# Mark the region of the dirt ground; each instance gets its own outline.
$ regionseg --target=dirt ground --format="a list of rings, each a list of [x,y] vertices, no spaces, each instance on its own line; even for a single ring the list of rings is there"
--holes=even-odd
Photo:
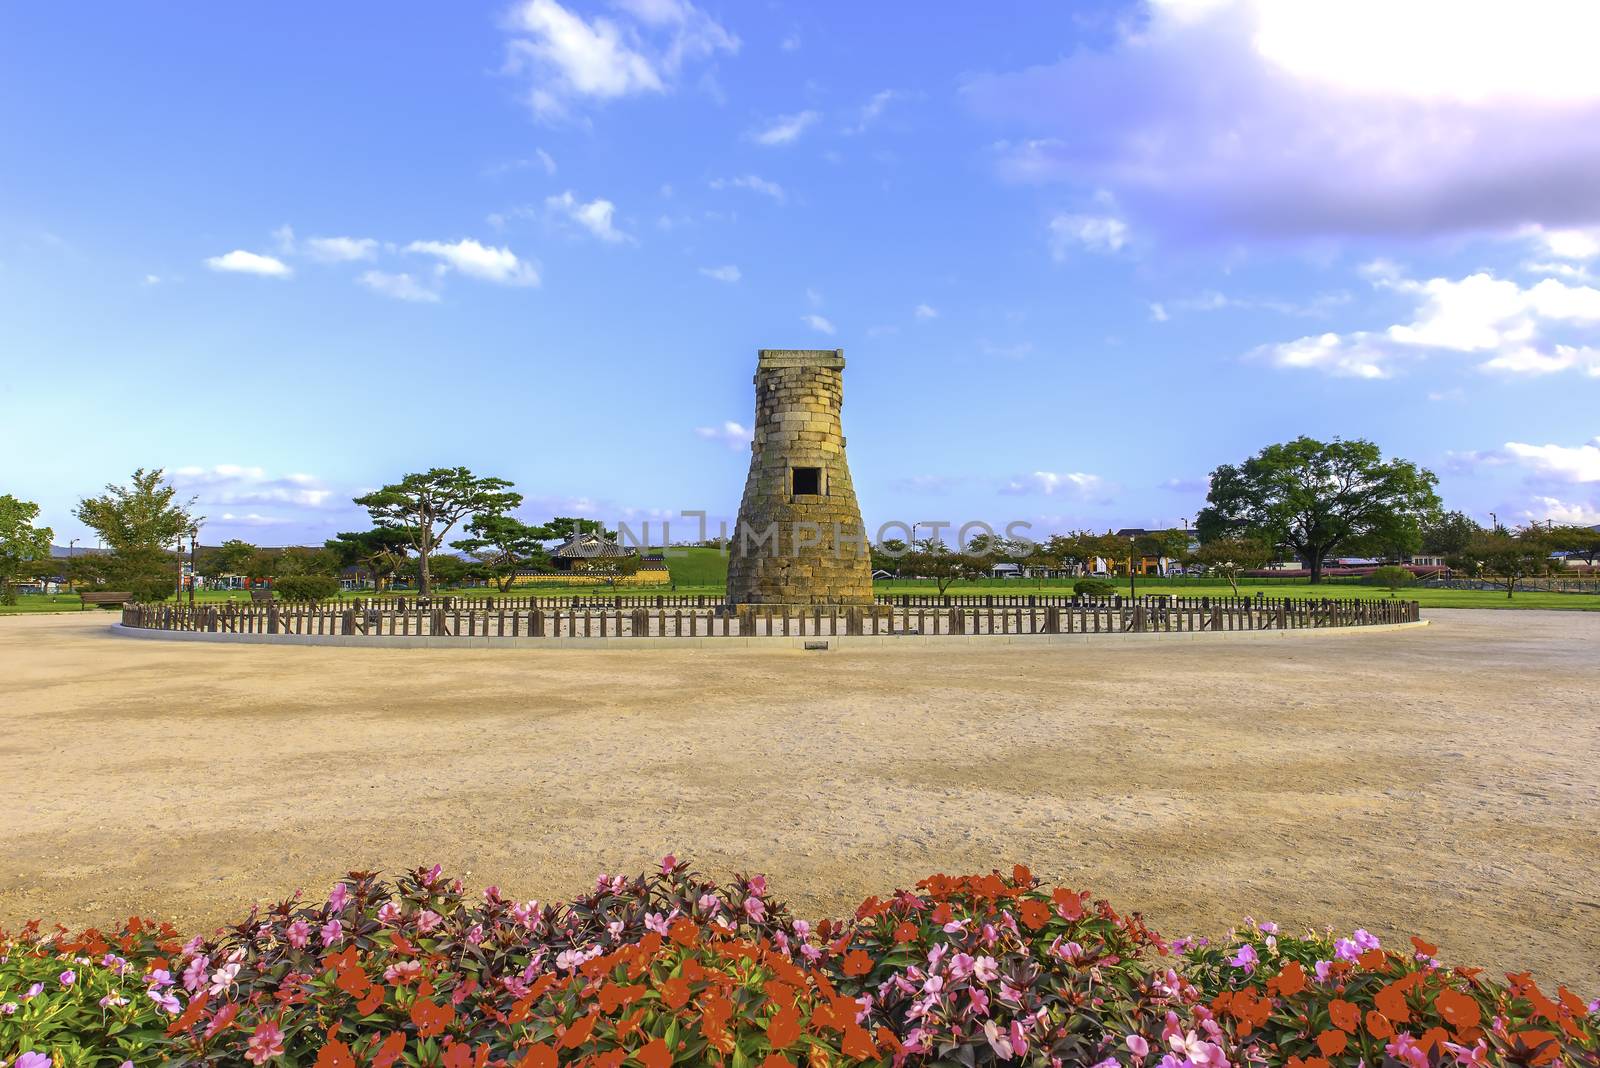
[[[670,850],[710,871],[763,870],[804,915],[829,915],[923,875],[1028,863],[1044,877],[1091,889],[1169,933],[1218,933],[1246,914],[1294,925],[1366,926],[1389,939],[1422,932],[1452,961],[1518,970],[1600,994],[1600,613],[1434,611],[1424,631],[1227,644],[1119,643],[1091,647],[796,651],[369,650],[164,643],[109,637],[107,614],[0,618],[0,761],[6,794],[0,826],[0,926],[39,916],[77,926],[142,912],[197,930],[241,914],[248,901],[325,888],[343,870],[433,863],[523,898],[573,892],[600,870],[636,872]]]

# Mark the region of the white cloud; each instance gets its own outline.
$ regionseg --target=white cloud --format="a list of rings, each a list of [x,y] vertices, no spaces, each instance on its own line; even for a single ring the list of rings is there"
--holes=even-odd
[[[370,238],[341,237],[313,237],[306,240],[304,244],[306,254],[313,259],[323,262],[348,262],[374,259],[378,248],[378,242]]]
[[[1392,325],[1381,332],[1326,333],[1257,349],[1254,353],[1280,366],[1314,368],[1337,374],[1371,378],[1389,377],[1401,363],[1437,352],[1479,356],[1481,370],[1520,375],[1540,375],[1575,369],[1600,377],[1600,348],[1585,344],[1547,341],[1543,336],[1551,327],[1570,334],[1596,331],[1600,324],[1600,289],[1569,284],[1549,277],[1529,287],[1482,271],[1460,279],[1439,278],[1417,281],[1404,278],[1390,264],[1365,271],[1378,288],[1410,296],[1417,302],[1412,321]]]
[[[927,304],[923,303],[917,305],[914,310],[914,314],[917,319],[927,320],[936,318],[940,315],[937,309]]]
[[[556,162],[549,152],[542,148],[536,148],[536,155],[537,158],[548,175],[553,176],[557,173],[557,166]]]
[[[712,179],[709,183],[710,188],[720,191],[726,189],[743,189],[767,196],[780,203],[785,202],[786,194],[782,187],[777,183],[752,174],[726,179]]]
[[[1060,473],[1048,471],[1035,471],[1027,475],[1012,479],[1002,488],[1001,492],[1010,495],[1040,494],[1050,496],[1060,493],[1073,493],[1083,496],[1099,493],[1105,485],[1099,476],[1081,472]]]
[[[501,284],[523,286],[537,286],[541,280],[533,265],[519,259],[509,248],[485,246],[472,239],[463,239],[452,243],[433,241],[413,241],[406,247],[406,251],[434,256],[441,262],[441,268],[452,268],[468,276]]]
[[[637,94],[666,92],[686,62],[710,58],[719,52],[737,52],[740,42],[713,19],[684,0],[618,0],[616,6],[631,18],[621,21],[598,15],[589,20],[552,0],[525,0],[513,9],[508,20],[512,37],[508,49],[508,70],[530,76],[528,102],[538,117],[554,120],[568,116],[573,103],[585,100],[606,101]]]
[[[1153,302],[1149,304],[1150,318],[1156,322],[1166,322],[1170,320],[1170,315],[1163,304],[1159,302]]]
[[[1052,257],[1058,261],[1066,260],[1076,246],[1099,253],[1112,253],[1121,249],[1127,242],[1128,227],[1124,221],[1111,215],[1063,214],[1053,217],[1049,224],[1049,238]]]
[[[824,334],[831,335],[836,332],[834,325],[830,320],[818,314],[809,313],[800,317],[804,323],[813,329]]]
[[[424,286],[408,273],[391,273],[374,270],[370,270],[363,273],[358,280],[361,284],[375,292],[388,297],[405,301],[434,303],[440,300],[439,293]]]
[[[294,274],[292,268],[276,257],[236,249],[223,255],[210,257],[205,260],[206,266],[212,270],[222,272],[252,274],[265,277],[288,278]]]
[[[217,518],[221,521],[243,526],[254,527],[260,527],[279,526],[292,524],[296,521],[288,518],[268,516],[253,512],[242,514],[236,514],[232,512],[224,512]]]
[[[162,280],[160,276],[153,274],[145,274],[143,281],[146,286],[152,286],[160,284]]]
[[[897,90],[887,89],[873,94],[861,108],[856,123],[845,132],[855,134],[862,133],[882,116],[889,104],[905,95]]]
[[[790,144],[797,140],[805,130],[820,120],[820,113],[812,110],[806,110],[795,114],[779,117],[767,126],[751,135],[752,139],[760,144],[770,146]]]
[[[1554,444],[1536,445],[1509,441],[1505,446],[1505,453],[1538,474],[1566,482],[1581,483],[1600,482],[1600,436],[1591,442],[1573,447]]]
[[[200,505],[278,504],[317,509],[334,504],[333,491],[317,476],[301,473],[272,476],[262,467],[230,464],[220,464],[209,467],[194,465],[175,468],[170,472],[171,482],[181,493],[197,495]]]
[[[999,172],[1008,180],[1110,186],[1142,229],[1215,238],[1512,230],[1529,222],[1564,228],[1600,222],[1600,70],[1590,53],[1600,30],[1600,6],[1586,0],[1510,4],[1494,0],[1150,0],[1110,47],[1071,49],[1056,63],[969,79],[964,90],[971,107],[1013,132],[998,152]]]
[[[296,243],[294,229],[288,224],[283,224],[271,232],[276,247],[279,252],[286,255],[293,254],[296,250]]]
[[[695,434],[704,439],[720,442],[730,449],[737,450],[747,448],[753,439],[753,431],[739,423],[729,420],[716,427],[695,427]]]
[[[792,52],[797,50],[801,47],[802,41],[798,32],[792,32],[785,36],[780,43],[780,49],[786,52]]]
[[[1583,502],[1571,502],[1549,496],[1533,496],[1532,506],[1521,513],[1528,522],[1543,524],[1547,520],[1557,525],[1582,525],[1587,526],[1600,525],[1600,505]]]
[[[1557,229],[1549,229],[1536,223],[1524,229],[1525,233],[1534,238],[1546,254],[1560,260],[1585,261],[1600,258],[1600,227]]]
[[[586,203],[578,200],[569,189],[561,194],[546,197],[546,208],[563,215],[603,241],[614,243],[632,240],[630,236],[616,229],[613,223],[615,207],[611,201],[599,197]]]
[[[725,265],[714,267],[699,267],[699,274],[723,283],[735,283],[741,280],[742,275],[740,269],[735,265]]]

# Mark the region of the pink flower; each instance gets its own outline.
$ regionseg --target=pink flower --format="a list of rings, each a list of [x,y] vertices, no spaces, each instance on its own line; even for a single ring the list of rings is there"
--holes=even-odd
[[[442,923],[442,917],[430,910],[425,909],[418,914],[416,918],[417,929],[424,934],[430,933]]]
[[[75,971],[68,969],[60,973],[58,980],[62,987],[70,987],[75,983],[76,977]]]
[[[968,996],[972,1012],[978,1017],[987,1017],[990,1012],[990,1003],[988,994],[983,988],[974,986],[968,989]]]
[[[1025,1033],[1019,1021],[1013,1020],[1010,1025],[1009,1032],[1010,1043],[1019,1058],[1026,1056],[1029,1046]]]
[[[1476,1046],[1470,1048],[1448,1041],[1444,1043],[1445,1047],[1456,1059],[1456,1063],[1463,1068],[1486,1068],[1490,1064],[1487,1044],[1484,1040],[1480,1039]]]
[[[182,1007],[181,1003],[175,995],[170,992],[155,988],[148,990],[146,995],[161,1009],[171,1015],[176,1015],[181,1011]]]
[[[31,1051],[21,1053],[14,1063],[14,1068],[51,1068],[52,1060],[48,1055]]]
[[[999,975],[997,961],[991,956],[981,955],[973,962],[973,973],[978,980],[986,983],[995,981]]]
[[[1130,1052],[1136,1057],[1141,1059],[1149,1054],[1149,1045],[1146,1039],[1136,1033],[1127,1037],[1126,1044]]]
[[[398,962],[387,967],[384,974],[385,981],[391,984],[406,983],[419,976],[423,968],[419,961],[408,960]]]
[[[481,923],[472,925],[467,934],[467,941],[471,944],[476,946],[482,943],[485,932]]]
[[[664,876],[670,876],[676,867],[677,861],[674,855],[668,854],[661,860],[661,874]]]
[[[341,912],[344,908],[349,896],[347,884],[340,882],[333,887],[328,899],[328,908],[334,912]]]
[[[235,981],[241,966],[238,962],[226,964],[212,973],[210,977],[209,993],[214,997],[222,995]]]
[[[42,993],[43,989],[43,983],[36,982],[31,985],[26,993],[22,996],[21,1000],[28,1001]]]
[[[664,916],[659,913],[651,912],[646,914],[644,921],[645,928],[664,937],[669,933],[669,926]]]
[[[294,949],[303,949],[308,944],[310,933],[310,926],[304,919],[296,919],[286,930],[286,936],[289,943]]]
[[[284,1051],[283,1033],[275,1023],[269,1021],[260,1023],[247,1041],[246,1059],[257,1065],[262,1065],[272,1058],[282,1055]]]
[[[958,952],[951,960],[948,970],[952,977],[958,979],[963,979],[972,974],[974,967],[974,958],[963,952]]]
[[[1241,968],[1248,973],[1253,973],[1259,959],[1256,951],[1251,944],[1245,943],[1239,947],[1238,953],[1228,961],[1235,967]]]
[[[1428,1068],[1429,1063],[1428,1054],[1408,1032],[1400,1032],[1385,1046],[1385,1051],[1391,1057],[1413,1068]]]
[[[1363,929],[1356,929],[1353,934],[1355,944],[1363,951],[1371,950],[1380,948],[1380,943],[1378,939]]]
[[[767,891],[767,882],[764,876],[760,875],[756,875],[749,878],[747,885],[751,893],[760,896],[764,896]]]
[[[1331,976],[1331,962],[1327,961],[1319,960],[1315,962],[1314,969],[1315,975],[1318,983],[1327,983]]]
[[[708,892],[701,895],[697,902],[697,906],[704,912],[711,916],[717,915],[722,907],[722,900],[713,894]]]
[[[13,1015],[21,1008],[18,1002],[7,1001],[9,1002],[0,1003],[0,1015]]]
[[[442,866],[435,864],[431,869],[424,873],[421,880],[424,886],[432,887],[442,873]]]
[[[1350,940],[1341,938],[1335,941],[1335,955],[1339,960],[1354,961],[1361,951],[1356,943]]]
[[[392,901],[384,904],[377,913],[377,919],[382,923],[391,925],[397,923],[401,917],[401,909]]]
[[[743,904],[744,910],[747,915],[752,921],[759,922],[764,920],[767,908],[761,898],[753,894],[746,898]]]
[[[807,921],[803,919],[798,919],[793,922],[794,933],[802,940],[808,937],[811,931],[811,924]]]
[[[342,941],[343,934],[341,922],[335,918],[322,925],[319,931],[320,940],[323,947],[331,947]]]
[[[1002,1060],[1010,1060],[1016,1055],[1008,1033],[1002,1030],[998,1024],[991,1020],[984,1023],[983,1028],[986,1040],[997,1056]]]
[[[174,980],[166,969],[157,968],[153,970],[146,976],[145,981],[148,985],[158,989],[173,985]]]

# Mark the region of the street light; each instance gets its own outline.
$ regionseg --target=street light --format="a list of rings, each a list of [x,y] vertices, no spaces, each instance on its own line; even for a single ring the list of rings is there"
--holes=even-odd
[[[1128,565],[1130,584],[1130,601],[1136,600],[1136,587],[1135,572],[1133,562],[1133,558],[1134,546],[1137,540],[1135,535],[1130,535],[1129,540],[1130,546],[1129,550]]]
[[[1491,518],[1491,530],[1498,530],[1499,526],[1496,513],[1490,510],[1489,514]]]

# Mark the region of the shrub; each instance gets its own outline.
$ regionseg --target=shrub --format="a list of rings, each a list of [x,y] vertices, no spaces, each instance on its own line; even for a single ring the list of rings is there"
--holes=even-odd
[[[1280,937],[1272,924],[1253,925],[1211,946],[1204,940],[1166,943],[1139,919],[1064,887],[1046,891],[1020,866],[1008,876],[929,877],[912,890],[867,900],[849,920],[795,920],[758,875],[719,885],[669,857],[648,877],[600,876],[593,892],[563,905],[511,901],[491,886],[474,900],[436,867],[384,883],[371,873],[352,873],[322,901],[293,900],[256,910],[215,939],[180,943],[174,930],[133,920],[113,934],[41,934],[37,922],[0,942],[0,1061],[15,1068],[134,1063],[378,1066],[610,1065],[614,1068],[944,1064],[1190,1068],[1252,1065],[1317,1068],[1365,1065],[1595,1064],[1600,1052],[1600,1003],[1585,1004],[1564,988],[1548,999],[1525,974],[1496,984],[1472,969],[1445,969],[1422,940],[1406,955],[1383,950],[1370,935]]]
[[[279,598],[291,601],[316,601],[334,598],[340,593],[340,586],[337,579],[329,575],[306,574],[279,577],[273,581],[272,588]]]
[[[1367,576],[1365,581],[1369,584],[1386,588],[1393,591],[1413,585],[1416,581],[1416,576],[1407,568],[1391,565],[1377,568]]]
[[[1117,592],[1118,588],[1115,584],[1107,580],[1101,579],[1085,578],[1074,582],[1073,591],[1075,595],[1094,597],[1105,597],[1110,596]]]

